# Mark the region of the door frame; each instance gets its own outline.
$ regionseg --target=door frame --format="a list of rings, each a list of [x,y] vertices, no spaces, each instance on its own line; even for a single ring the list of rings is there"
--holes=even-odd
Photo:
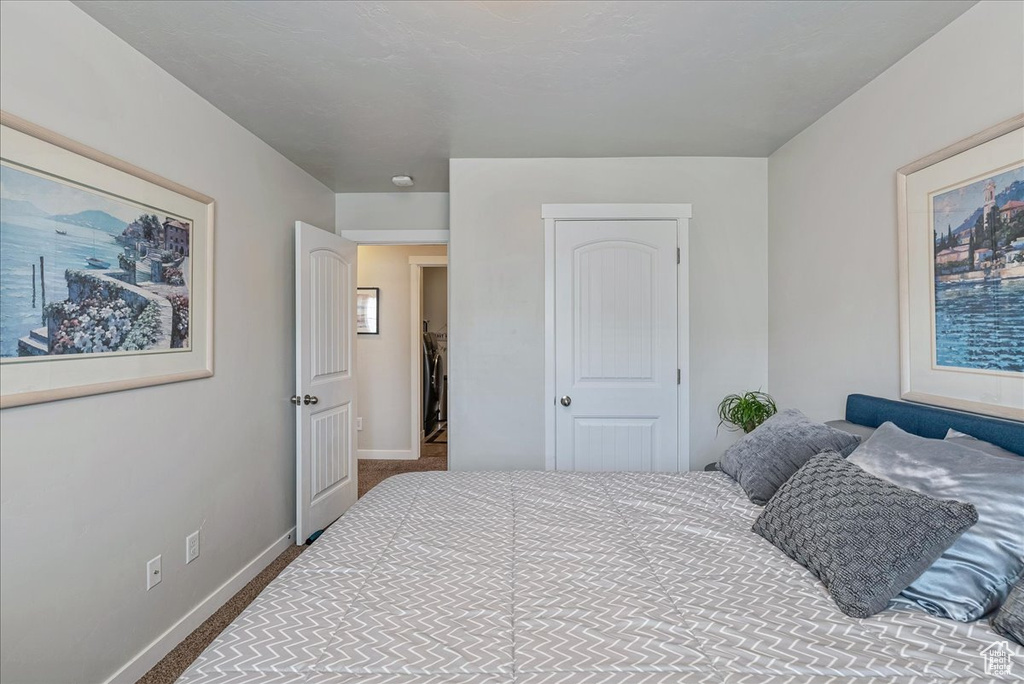
[[[585,204],[541,204],[541,214],[545,227],[545,378],[544,393],[545,469],[554,470],[556,466],[556,419],[557,405],[555,366],[555,234],[557,221],[644,220],[675,220],[677,227],[677,244],[680,264],[687,267],[677,269],[677,365],[684,381],[677,385],[677,444],[678,470],[682,472],[690,470],[689,429],[690,395],[689,388],[689,285],[688,251],[689,220],[692,216],[692,204],[619,204],[589,203]]]
[[[422,294],[423,270],[427,268],[448,266],[448,256],[410,256],[410,316],[411,352],[410,359],[412,396],[411,400],[412,440],[412,459],[420,458],[422,441],[425,436],[422,429],[423,424],[422,407],[423,385],[422,368],[423,358],[421,325],[422,321]]]
[[[432,230],[408,229],[367,229],[365,230],[343,230],[337,233],[342,237],[358,244],[367,245],[415,244],[449,244],[449,230],[445,229]]]

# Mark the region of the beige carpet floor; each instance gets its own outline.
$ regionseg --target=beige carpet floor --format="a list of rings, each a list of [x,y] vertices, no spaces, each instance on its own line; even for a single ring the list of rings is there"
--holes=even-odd
[[[388,477],[402,473],[443,470],[447,470],[447,434],[444,430],[434,441],[424,443],[421,447],[421,455],[419,459],[413,460],[383,460],[363,459],[359,460],[359,473],[358,484],[360,497]]]
[[[286,566],[308,547],[294,545],[282,553],[242,589],[186,638],[139,680],[136,684],[172,684],[205,649]],[[407,472],[447,470],[447,433],[443,432],[432,441],[421,446],[421,457],[416,460],[359,460],[359,498],[389,476]]]

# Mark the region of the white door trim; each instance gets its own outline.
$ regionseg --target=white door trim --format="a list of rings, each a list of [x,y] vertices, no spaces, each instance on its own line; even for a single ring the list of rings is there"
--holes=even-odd
[[[673,220],[688,219],[692,217],[692,204],[591,204],[543,204],[541,214],[543,219],[572,220]]]
[[[369,229],[367,230],[343,230],[338,233],[341,237],[357,243],[366,245],[407,244],[447,244],[449,240],[449,230],[445,229],[437,230],[422,230],[408,229],[380,230]]]
[[[422,362],[422,339],[420,330],[422,315],[422,272],[425,267],[448,266],[448,256],[410,256],[410,345],[411,412],[412,458],[417,459],[421,456],[422,426]]]
[[[688,244],[689,220],[692,216],[692,204],[542,204],[541,215],[545,223],[545,390],[544,395],[545,469],[555,470],[556,427],[555,324],[555,229],[557,221],[576,220],[675,220],[677,224],[677,244],[682,265],[688,265]],[[677,428],[678,468],[681,473],[690,469],[689,439],[689,296],[688,267],[678,271],[677,361],[682,374],[682,381],[678,386],[678,415]]]

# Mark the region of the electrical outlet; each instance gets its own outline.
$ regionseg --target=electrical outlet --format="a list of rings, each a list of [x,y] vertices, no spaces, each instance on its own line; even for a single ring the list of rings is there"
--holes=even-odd
[[[161,567],[162,563],[162,558],[160,554],[147,563],[146,569],[147,575],[147,591],[150,590],[162,581],[162,571]]]
[[[363,427],[363,421],[362,417],[357,417],[356,420],[356,430],[358,431],[362,431]]]
[[[187,536],[186,541],[186,564],[190,563],[200,556],[200,533],[198,530]]]

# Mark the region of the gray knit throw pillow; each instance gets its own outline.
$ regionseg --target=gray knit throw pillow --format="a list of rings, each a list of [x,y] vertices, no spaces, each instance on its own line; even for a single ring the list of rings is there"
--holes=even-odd
[[[777,489],[811,457],[825,451],[835,451],[847,456],[859,445],[860,437],[812,421],[795,409],[786,409],[770,418],[727,450],[720,459],[720,468],[739,483],[753,503],[763,505],[774,495]]]
[[[925,570],[967,529],[979,519],[974,506],[956,501],[936,499],[892,484],[869,474],[837,453],[827,452],[813,457],[780,488],[753,525],[753,530],[809,570],[821,580],[842,612],[853,617],[864,618],[883,610],[889,602]]]
[[[1024,645],[1024,579],[1020,579],[991,621],[993,629],[1000,634],[1013,640],[1019,644]]]

